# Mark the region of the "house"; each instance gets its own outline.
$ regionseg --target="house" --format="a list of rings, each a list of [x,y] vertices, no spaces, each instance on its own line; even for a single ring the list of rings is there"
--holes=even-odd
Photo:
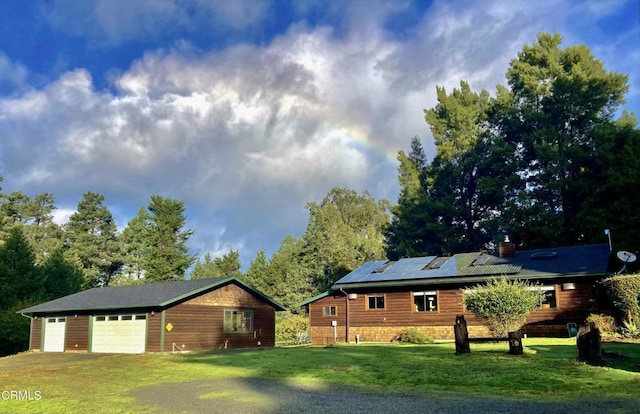
[[[275,311],[285,310],[282,306],[238,279],[231,277],[215,278],[90,289],[21,310],[21,314],[31,319],[30,349],[51,352],[80,351],[85,352],[122,353],[165,352],[219,348],[271,347],[275,345]]]
[[[436,339],[453,339],[453,326],[457,315],[465,315],[470,337],[490,337],[488,330],[474,314],[466,311],[463,305],[465,291],[494,278],[505,277],[512,280],[528,280],[546,292],[546,300],[528,318],[522,331],[530,336],[567,336],[567,323],[583,323],[595,304],[594,282],[606,276],[611,254],[609,244],[592,245],[521,251],[516,251],[514,244],[507,241],[499,244],[499,256],[480,252],[457,254],[450,257],[433,256],[401,259],[397,261],[380,260],[366,263],[337,281],[329,291],[309,299],[300,305],[307,308],[310,320],[310,332],[314,345],[350,341],[389,342],[405,329],[415,328]]]

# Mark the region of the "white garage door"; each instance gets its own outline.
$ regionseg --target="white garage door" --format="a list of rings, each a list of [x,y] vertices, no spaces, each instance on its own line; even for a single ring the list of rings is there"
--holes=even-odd
[[[64,346],[66,322],[66,317],[59,317],[55,318],[45,318],[44,343],[44,352],[64,352]]]
[[[93,326],[91,351],[101,353],[141,353],[145,352],[146,333],[146,315],[130,315],[118,315],[94,316]]]

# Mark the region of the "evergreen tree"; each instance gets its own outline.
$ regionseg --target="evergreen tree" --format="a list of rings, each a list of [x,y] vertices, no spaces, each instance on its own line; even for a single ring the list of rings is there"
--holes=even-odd
[[[219,258],[212,259],[210,254],[206,253],[204,262],[197,261],[191,273],[190,278],[195,279],[230,276],[238,277],[242,276],[239,252],[236,250],[231,250],[230,252]]]
[[[186,220],[182,201],[170,199],[157,195],[152,195],[147,208],[150,214],[148,231],[147,235],[149,247],[144,263],[146,272],[145,281],[152,282],[178,280],[183,280],[188,267],[194,262],[195,258],[189,254],[186,242],[194,232],[190,230],[183,230]]]
[[[35,265],[35,256],[19,225],[10,229],[8,238],[0,248],[0,339],[0,356],[7,355],[26,350],[28,346],[29,332],[29,320],[15,313],[18,309],[35,304],[43,299],[44,295],[43,282],[43,275]]]
[[[141,281],[145,276],[145,262],[150,248],[148,231],[150,218],[147,209],[143,207],[139,209],[136,216],[130,220],[120,236],[124,263],[118,278],[119,284],[137,281]]]
[[[103,205],[104,197],[98,193],[86,192],[79,203],[76,212],[72,214],[65,228],[65,242],[66,254],[73,259],[81,263],[87,287],[107,286],[122,266],[121,251],[116,232],[116,225],[111,213],[107,207]]]
[[[265,249],[261,248],[257,253],[255,258],[251,261],[246,273],[243,278],[246,282],[258,290],[270,296],[275,293],[271,287],[275,284],[271,279],[270,262],[266,255]]]
[[[46,260],[41,267],[41,271],[44,277],[44,282],[45,300],[51,300],[55,299],[78,292],[83,289],[84,279],[82,270],[78,267],[64,258],[62,249],[58,249],[47,256]]]

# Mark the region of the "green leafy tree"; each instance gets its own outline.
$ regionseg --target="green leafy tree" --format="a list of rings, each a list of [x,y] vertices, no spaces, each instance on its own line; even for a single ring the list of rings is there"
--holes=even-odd
[[[68,222],[65,226],[65,239],[66,255],[81,263],[87,287],[107,286],[122,266],[122,259],[121,250],[116,232],[116,225],[112,215],[108,208],[103,205],[104,197],[98,193],[86,192],[79,203],[76,212],[72,214]]]
[[[206,252],[204,262],[197,261],[191,273],[190,278],[195,279],[228,276],[241,277],[242,275],[239,251],[235,250],[232,250],[221,257],[212,259],[210,254]]]
[[[467,310],[473,313],[484,322],[495,337],[506,337],[508,332],[520,330],[528,315],[536,309],[544,301],[545,293],[538,289],[532,289],[529,283],[522,281],[510,281],[505,278],[489,280],[485,285],[477,286],[465,293],[464,303]]]
[[[282,241],[278,250],[273,255],[269,264],[269,273],[266,280],[269,284],[264,293],[270,296],[275,300],[280,303],[292,313],[297,313],[301,310],[296,305],[309,297],[315,295],[318,291],[316,284],[316,274],[306,254],[306,245],[304,240],[288,235]]]
[[[184,230],[186,219],[184,213],[184,206],[182,201],[167,198],[153,194],[147,208],[150,214],[149,220],[148,237],[149,249],[144,262],[145,270],[145,281],[152,282],[178,280],[184,279],[185,273],[189,266],[194,262],[195,258],[190,254],[186,245],[187,240],[195,233],[191,230]]]
[[[366,191],[361,195],[352,190],[333,188],[320,203],[311,202],[306,205],[309,210],[309,221],[303,239],[306,245],[305,253],[310,263],[317,271],[318,284],[327,287],[338,279],[367,261],[384,257],[385,248],[384,239],[384,232],[389,222],[389,203],[385,200],[377,201]]]

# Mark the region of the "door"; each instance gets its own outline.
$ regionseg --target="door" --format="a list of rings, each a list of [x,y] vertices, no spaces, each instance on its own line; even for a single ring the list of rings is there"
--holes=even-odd
[[[116,315],[94,316],[93,325],[91,351],[101,353],[144,353],[146,341],[146,315],[142,314],[135,315],[129,314],[123,315]]]
[[[64,346],[66,326],[66,317],[52,317],[50,318],[45,318],[44,343],[44,352],[64,352]]]

